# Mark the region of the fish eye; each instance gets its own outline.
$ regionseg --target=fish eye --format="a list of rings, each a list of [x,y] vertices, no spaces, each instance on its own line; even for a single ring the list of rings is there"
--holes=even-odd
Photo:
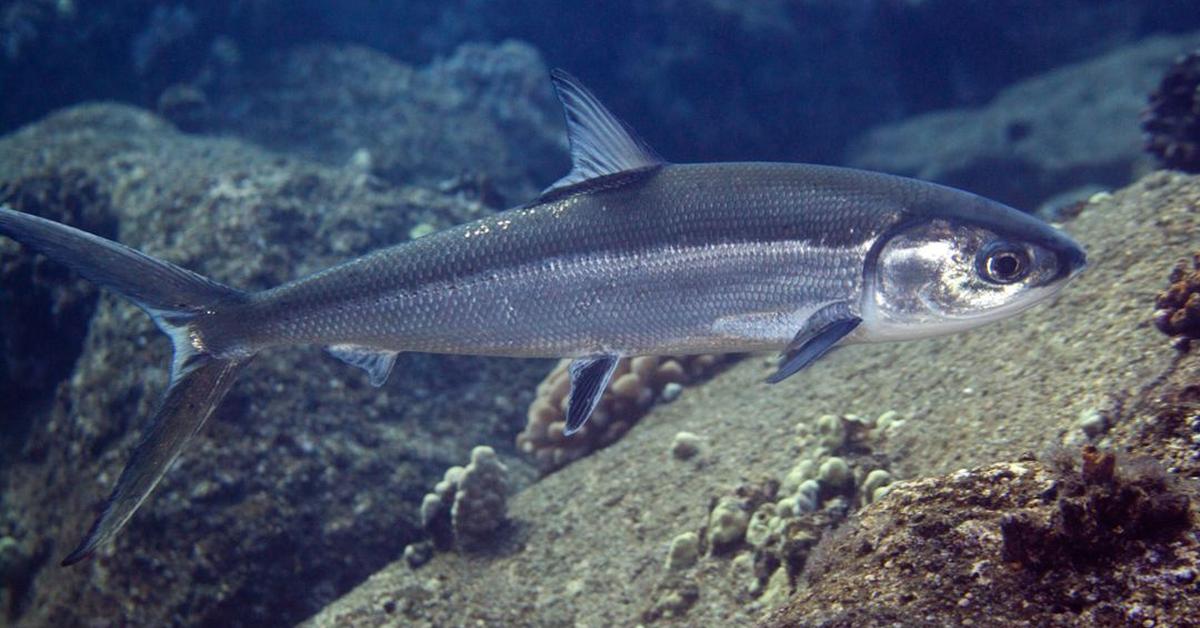
[[[1031,266],[1029,253],[1022,247],[1006,242],[996,242],[985,247],[979,254],[976,261],[977,271],[982,278],[990,282],[1000,284],[1010,284],[1024,279],[1027,275]]]

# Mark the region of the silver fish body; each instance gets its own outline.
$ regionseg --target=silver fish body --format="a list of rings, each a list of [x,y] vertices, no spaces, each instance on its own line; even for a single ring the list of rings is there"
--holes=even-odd
[[[170,387],[144,442],[134,452],[102,514],[64,565],[80,561],[121,530],[255,354],[279,345],[324,344],[336,357],[366,370],[375,385],[384,383],[399,351],[530,357],[573,357],[565,434],[581,430],[622,356],[784,350],[784,359],[772,383],[802,370],[838,344],[923,337],[971,328],[1025,309],[1057,291],[1086,263],[1083,249],[1065,234],[1026,214],[966,192],[890,175],[823,166],[765,163],[670,164],[663,161],[570,76],[558,71],[552,76],[567,117],[574,169],[529,205],[376,252],[265,292],[246,294],[106,239],[0,207],[0,232],[40,251],[139,304],[171,339],[174,347]]]
[[[291,344],[346,344],[392,350],[527,357],[575,357],[607,353],[630,355],[757,351],[783,348],[816,310],[834,301],[861,304],[878,258],[869,254],[892,228],[906,222],[978,213],[970,204],[1001,212],[1019,227],[1025,215],[964,192],[904,178],[856,170],[796,164],[722,163],[667,165],[548,201],[518,208],[390,248],[253,297],[251,302],[214,315],[215,335],[229,343],[214,350],[247,355],[271,346]],[[1070,253],[1073,245],[1065,238],[1060,244]]]
[[[216,335],[232,342],[217,352],[250,353],[279,344],[350,344],[396,350],[540,357],[571,357],[608,353],[628,355],[740,351],[782,348],[817,307],[834,300],[857,299],[863,292],[864,260],[870,247],[904,212],[893,187],[914,199],[929,191],[902,179],[858,171],[797,165],[737,164],[667,165],[559,198],[502,213],[387,249],[268,292],[215,317]]]

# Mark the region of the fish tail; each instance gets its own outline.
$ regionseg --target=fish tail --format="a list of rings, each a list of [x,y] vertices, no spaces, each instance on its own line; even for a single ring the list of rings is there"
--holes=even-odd
[[[0,233],[68,266],[93,283],[116,291],[142,308],[171,340],[174,349],[169,387],[146,435],[131,456],[101,514],[79,546],[64,559],[62,565],[71,565],[91,555],[101,544],[113,538],[145,500],[174,461],[218,405],[241,370],[251,361],[252,355],[220,356],[207,352],[195,329],[197,317],[215,307],[245,301],[246,294],[164,261],[158,260],[131,248],[72,227],[0,206]]]

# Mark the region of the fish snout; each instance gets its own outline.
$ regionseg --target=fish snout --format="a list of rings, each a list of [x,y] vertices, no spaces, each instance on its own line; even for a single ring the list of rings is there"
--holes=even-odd
[[[1072,240],[1068,240],[1066,244],[1058,250],[1058,255],[1063,274],[1068,278],[1072,278],[1080,273],[1087,266],[1087,255],[1085,249],[1080,245]]]

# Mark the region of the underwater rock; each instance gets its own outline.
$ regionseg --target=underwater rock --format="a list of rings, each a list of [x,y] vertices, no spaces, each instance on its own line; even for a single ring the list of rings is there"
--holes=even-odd
[[[870,130],[855,141],[847,153],[849,165],[918,177],[960,187],[1032,212],[1051,196],[1087,185],[1124,186],[1146,167],[1136,120],[1161,72],[1181,52],[1200,44],[1200,32],[1184,36],[1152,38],[1118,49],[1090,61],[1056,69],[1005,88],[985,107],[934,112]]]
[[[1156,542],[1163,543],[1180,536],[1190,523],[1191,514],[1187,495],[1176,490],[1162,468],[1152,463],[1118,465],[1114,454],[1088,446],[1083,449],[1081,465],[1063,455],[1057,460],[1059,479],[1055,506],[1048,519],[1026,512],[1007,514],[999,521],[1002,538],[1001,554],[1004,560],[1035,571],[1044,571],[1069,565],[1080,567],[1105,563],[1133,546]]]
[[[1200,253],[1195,253],[1190,262],[1186,260],[1179,261],[1168,278],[1169,284],[1168,288],[1157,296],[1156,301],[1155,324],[1160,331],[1171,337],[1174,344],[1180,351],[1188,351],[1193,340],[1200,339]]]
[[[213,88],[209,131],[240,136],[276,151],[334,165],[347,163],[362,150],[370,155],[369,173],[394,183],[434,185],[472,172],[499,192],[499,199],[479,188],[465,195],[500,210],[527,201],[569,168],[560,112],[547,79],[548,72],[538,51],[526,44],[509,40],[497,45],[463,44],[452,55],[419,69],[378,52],[357,46],[311,45],[273,52],[251,69],[241,69]]]
[[[1164,75],[1160,83],[1149,96],[1149,102],[1142,114],[1141,124],[1145,135],[1145,149],[1158,158],[1163,167],[1194,173],[1200,173],[1200,49],[1177,58]]]
[[[181,83],[170,86],[159,95],[156,108],[158,114],[169,120],[182,130],[187,131],[195,131],[203,128],[208,118],[211,114],[209,101],[205,93],[191,84]]]
[[[31,548],[45,548],[19,603],[1,611],[0,620],[39,625],[78,625],[93,617],[120,616],[133,625],[298,622],[393,559],[422,534],[415,500],[476,442],[503,442],[518,429],[546,362],[402,355],[390,385],[373,389],[361,374],[313,349],[270,350],[259,357],[117,541],[74,569],[59,569],[57,561],[84,532],[115,481],[165,387],[170,348],[141,310],[102,292],[85,288],[62,269],[5,242],[0,245],[0,274],[6,296],[0,315],[0,394],[5,400],[4,455],[0,457],[0,530],[18,529]],[[241,288],[263,289],[397,241],[420,223],[450,224],[480,217],[490,210],[428,188],[390,186],[351,170],[329,168],[272,154],[240,141],[186,136],[158,117],[128,106],[88,105],[62,111],[0,140],[0,202],[102,234]]]
[[[536,398],[528,410],[526,427],[516,438],[516,445],[519,450],[532,458],[542,473],[549,473],[618,440],[658,401],[669,384],[693,384],[703,381],[729,364],[733,356],[698,355],[694,356],[647,356],[621,359],[593,414],[581,430],[569,437],[564,437],[565,413],[570,384],[567,368],[571,360],[562,360],[538,386]]]
[[[1199,568],[1200,546],[1187,529],[1190,524],[1188,498],[1161,473],[1140,465],[1114,465],[1112,455],[1085,449],[1082,465],[1028,461],[1001,463],[910,482],[894,488],[886,501],[875,505],[819,545],[804,575],[805,583],[782,609],[770,615],[766,626],[825,625],[886,625],[920,616],[947,625],[1118,625],[1126,623],[1136,607],[1140,616],[1165,626],[1186,623],[1200,611],[1200,598],[1181,591],[1178,573]]]

